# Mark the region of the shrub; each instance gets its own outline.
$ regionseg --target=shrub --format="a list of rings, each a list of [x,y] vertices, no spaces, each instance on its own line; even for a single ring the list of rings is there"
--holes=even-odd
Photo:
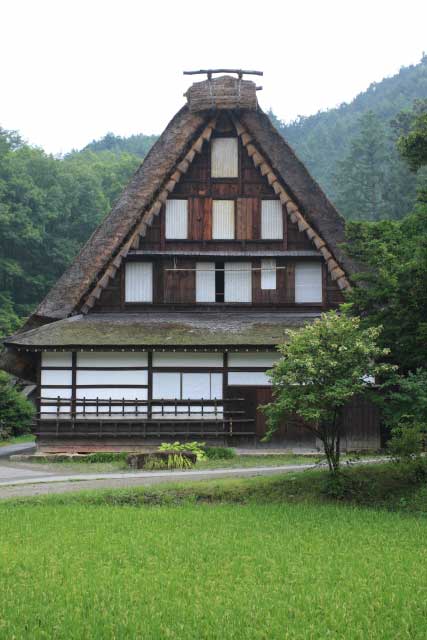
[[[159,451],[168,451],[179,452],[186,451],[195,453],[198,461],[202,460],[206,457],[205,452],[205,443],[200,443],[195,441],[191,442],[183,443],[177,441],[173,443],[162,443],[158,448]]]
[[[225,459],[230,459],[235,457],[236,455],[234,450],[230,448],[224,447],[205,447],[204,451],[205,451],[207,458],[214,460]]]
[[[0,433],[2,430],[4,435],[8,435],[16,436],[30,432],[32,419],[35,412],[34,406],[20,392],[16,387],[12,385],[10,376],[4,372],[0,371]]]
[[[412,416],[402,416],[401,420],[396,426],[392,428],[392,437],[388,443],[387,447],[389,452],[396,461],[409,461],[417,459],[421,455],[427,430],[426,425],[421,424],[413,420]]]

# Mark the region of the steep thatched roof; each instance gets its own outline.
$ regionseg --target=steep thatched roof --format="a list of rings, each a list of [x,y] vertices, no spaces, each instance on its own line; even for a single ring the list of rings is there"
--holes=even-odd
[[[184,157],[191,145],[212,117],[212,111],[191,112],[185,105],[171,121],[131,180],[111,212],[94,232],[71,265],[41,303],[33,316],[33,320],[41,321],[61,319],[79,311],[84,298],[104,272],[107,265],[130,235],[142,217],[158,196],[178,164]],[[327,246],[348,276],[356,270],[353,262],[342,250],[340,245],[345,239],[344,221],[288,145],[271,123],[267,115],[257,108],[232,111],[251,135],[254,143],[269,161],[277,177],[282,183],[310,225],[325,241]]]
[[[160,189],[168,176],[187,149],[191,141],[208,119],[207,115],[191,114],[185,106],[176,114],[134,175],[110,213],[97,228],[82,249],[72,264],[54,286],[36,310],[35,315],[42,318],[58,319],[66,317],[72,313],[97,276],[101,273],[106,263],[116,251]]]
[[[285,340],[287,329],[301,327],[319,315],[311,313],[247,313],[243,314],[210,312],[198,313],[182,313],[172,312],[154,313],[145,313],[128,313],[79,315],[57,321],[12,337],[5,343],[17,349],[48,348],[73,348],[84,346],[95,348],[116,348],[158,346],[163,348],[209,346],[219,347],[230,346],[273,346]]]

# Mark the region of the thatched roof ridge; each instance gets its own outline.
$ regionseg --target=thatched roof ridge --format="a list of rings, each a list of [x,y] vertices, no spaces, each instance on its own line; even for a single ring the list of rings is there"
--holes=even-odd
[[[302,214],[308,222],[324,240],[329,248],[348,275],[360,270],[359,266],[347,255],[340,245],[345,242],[345,221],[329,200],[323,191],[293,150],[274,126],[267,115],[260,109],[256,111],[245,110],[238,114],[238,119],[247,129],[253,137],[254,141],[267,156],[273,168],[283,182],[293,199],[297,202]]]
[[[196,112],[213,109],[217,110],[228,109],[257,109],[256,85],[253,81],[236,78],[225,75],[192,84],[185,94],[187,98],[188,105],[190,112]]]
[[[187,148],[189,143],[207,121],[208,116],[201,114],[190,114],[187,107],[183,107],[171,121],[159,139],[152,148],[107,217],[103,220],[83,247],[74,261],[53,287],[35,312],[35,316],[56,319],[67,317],[73,312],[98,275],[100,275],[106,263],[116,251],[133,227],[139,220],[142,212],[146,209]]]

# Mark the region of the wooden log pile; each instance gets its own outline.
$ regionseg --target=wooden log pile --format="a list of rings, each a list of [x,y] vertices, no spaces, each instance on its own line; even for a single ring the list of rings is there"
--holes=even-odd
[[[256,86],[254,82],[228,76],[218,77],[195,83],[188,89],[185,95],[187,99],[190,112],[195,112],[207,110],[236,109],[257,109]]]

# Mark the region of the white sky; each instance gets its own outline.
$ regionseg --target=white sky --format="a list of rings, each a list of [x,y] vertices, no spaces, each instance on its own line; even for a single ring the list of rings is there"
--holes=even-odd
[[[307,115],[351,99],[371,83],[397,72],[400,67],[418,62],[427,46],[427,2],[420,0],[272,0],[218,0],[208,3],[197,0],[168,1],[155,0],[0,0],[0,125],[8,129],[17,129],[29,141],[55,153],[81,147],[109,131],[125,136],[135,133],[160,133],[184,101],[183,93],[192,80],[181,75],[183,70],[210,67],[238,67],[264,70],[264,78],[257,80],[265,87],[258,97],[264,110],[271,106],[280,119],[291,120],[299,114]]]

